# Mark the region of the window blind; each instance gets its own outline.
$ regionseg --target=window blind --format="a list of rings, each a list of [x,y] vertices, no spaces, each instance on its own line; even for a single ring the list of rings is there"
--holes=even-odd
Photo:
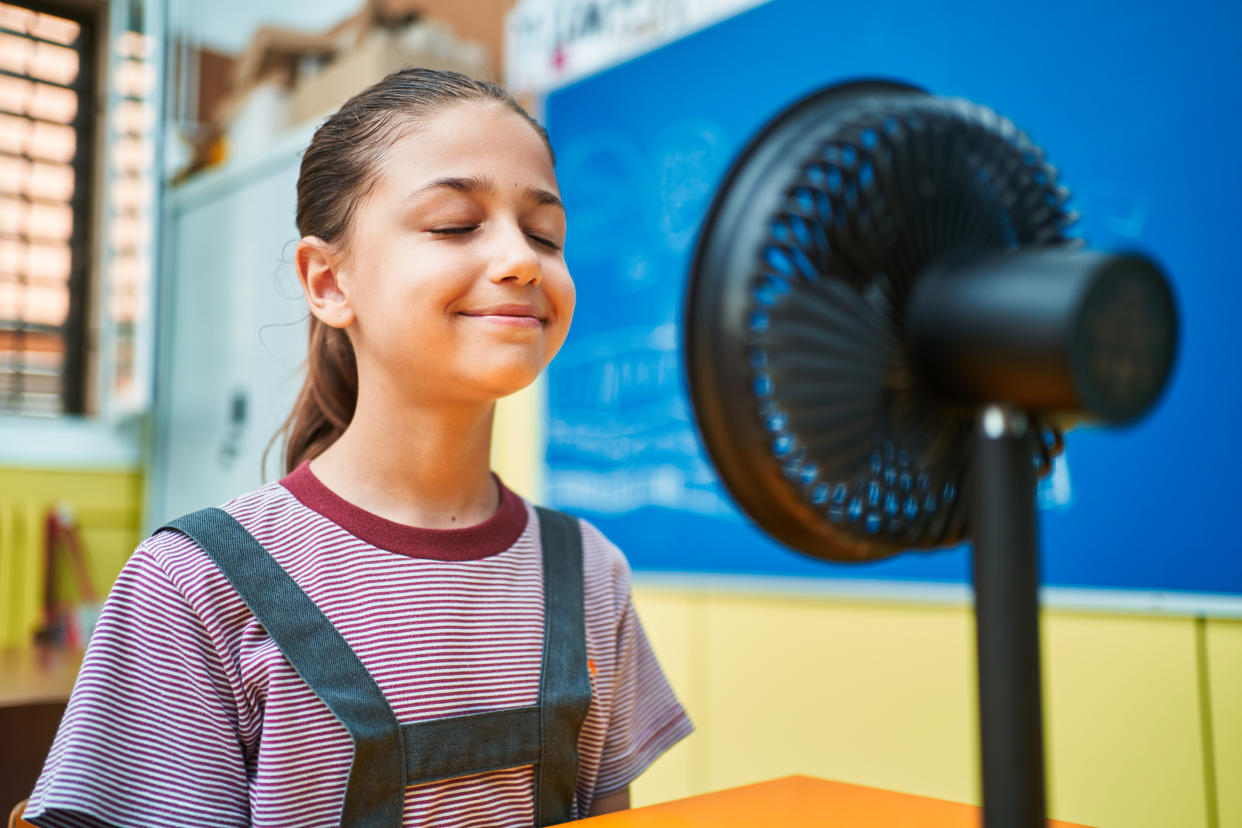
[[[89,303],[90,199],[94,86],[91,19],[43,3],[0,4],[0,412],[53,416],[86,411],[87,308]]]

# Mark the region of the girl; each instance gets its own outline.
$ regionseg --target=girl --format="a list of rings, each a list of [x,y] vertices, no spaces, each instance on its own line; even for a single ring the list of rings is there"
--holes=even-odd
[[[318,129],[303,159],[298,187],[296,268],[311,312],[308,376],[285,429],[287,477],[226,504],[179,520],[143,543],[120,574],[95,632],[74,693],[24,818],[38,825],[544,825],[628,806],[628,785],[650,762],[692,729],[651,652],[629,599],[629,569],[621,553],[590,525],[533,507],[505,487],[488,466],[494,402],[532,382],[565,341],[576,299],[562,251],[566,229],[547,135],[502,88],[454,74],[412,68],[392,75],[354,98]]]

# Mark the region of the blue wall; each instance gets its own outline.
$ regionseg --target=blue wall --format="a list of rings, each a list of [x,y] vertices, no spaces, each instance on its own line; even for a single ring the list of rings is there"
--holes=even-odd
[[[551,502],[594,521],[642,569],[956,582],[969,579],[965,550],[913,554],[866,565],[832,565],[805,558],[768,540],[738,513],[707,464],[691,422],[679,352],[679,330],[686,275],[697,226],[733,154],[774,114],[812,89],[850,78],[875,75],[915,83],[938,95],[967,97],[1009,116],[1043,148],[1074,196],[1070,206],[1083,215],[1075,231],[1095,247],[1139,249],[1155,256],[1170,273],[1181,308],[1183,332],[1176,372],[1164,400],[1144,422],[1124,430],[1081,428],[1068,434],[1065,461],[1041,492],[1043,582],[1051,586],[1242,593],[1242,545],[1238,540],[1237,425],[1242,419],[1241,281],[1237,275],[1242,163],[1237,144],[1242,134],[1242,6],[1198,3],[1189,11],[1123,2],[1017,4],[775,1],[551,94],[546,109],[570,226],[566,253],[580,296],[571,337],[549,370],[548,496]]]

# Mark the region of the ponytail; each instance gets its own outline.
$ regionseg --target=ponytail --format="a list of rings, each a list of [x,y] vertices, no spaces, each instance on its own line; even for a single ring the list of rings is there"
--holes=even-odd
[[[330,327],[311,315],[309,323],[307,374],[291,413],[273,438],[273,443],[284,435],[285,441],[283,453],[285,475],[291,472],[303,462],[317,457],[341,435],[352,419],[357,401],[358,377],[353,348],[344,330]]]

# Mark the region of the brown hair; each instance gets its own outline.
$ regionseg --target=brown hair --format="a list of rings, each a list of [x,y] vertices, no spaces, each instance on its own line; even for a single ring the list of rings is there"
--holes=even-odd
[[[347,244],[356,205],[368,195],[378,179],[386,150],[421,117],[429,116],[456,102],[493,101],[504,104],[529,122],[552,152],[545,131],[503,87],[453,72],[410,67],[394,73],[349,100],[316,131],[302,159],[297,189],[296,223],[300,236],[315,236],[338,247]],[[353,348],[344,330],[326,325],[310,315],[306,377],[292,411],[271,442],[285,435],[284,460],[286,474],[326,450],[343,432],[354,415],[359,381]]]

